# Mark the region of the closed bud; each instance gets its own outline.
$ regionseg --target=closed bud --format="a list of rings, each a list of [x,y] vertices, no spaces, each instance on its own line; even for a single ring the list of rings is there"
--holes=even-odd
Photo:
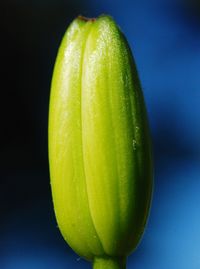
[[[125,268],[125,261],[127,256],[137,245],[143,232],[147,218],[150,204],[152,188],[152,162],[149,130],[145,106],[133,58],[130,49],[124,36],[111,17],[107,16],[101,16],[96,19],[90,19],[79,17],[73,21],[63,38],[56,61],[52,82],[49,115],[49,153],[51,184],[55,212],[59,228],[66,241],[77,254],[93,262],[94,269],[117,269]]]

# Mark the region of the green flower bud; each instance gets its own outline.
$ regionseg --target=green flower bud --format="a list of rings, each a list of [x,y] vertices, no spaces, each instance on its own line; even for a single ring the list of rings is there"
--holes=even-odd
[[[124,36],[112,18],[104,15],[96,19],[87,19],[83,17],[79,17],[72,22],[63,38],[56,61],[52,82],[49,115],[49,153],[51,184],[55,212],[59,228],[64,238],[74,251],[84,258],[93,262],[95,269],[110,269],[125,268],[125,258],[137,245],[143,232],[147,218],[150,204],[152,189],[152,162],[149,131],[145,106],[133,58],[130,49]]]

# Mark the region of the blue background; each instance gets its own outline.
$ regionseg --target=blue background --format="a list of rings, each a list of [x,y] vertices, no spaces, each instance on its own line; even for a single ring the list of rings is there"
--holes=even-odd
[[[155,170],[154,193],[149,220],[143,239],[137,249],[128,259],[128,268],[147,269],[195,269],[200,268],[200,127],[200,1],[156,0],[147,1],[141,0],[132,0],[73,1],[56,0],[42,1],[5,0],[0,3],[1,47],[1,101],[0,112],[1,118],[0,191],[0,269],[42,269],[91,268],[90,264],[77,256],[67,245],[62,238],[56,224],[52,205],[49,181],[47,150],[47,124],[50,84],[53,66],[60,41],[65,30],[73,18],[80,14],[93,17],[103,13],[112,15],[125,34],[133,51],[142,85],[148,111],[153,141]]]

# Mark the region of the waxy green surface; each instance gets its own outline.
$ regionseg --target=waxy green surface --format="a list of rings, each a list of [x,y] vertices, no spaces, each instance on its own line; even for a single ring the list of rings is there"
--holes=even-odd
[[[49,156],[52,193],[57,222],[63,236],[69,245],[80,255],[92,261],[97,257],[125,257],[137,246],[144,229],[150,204],[152,188],[152,168],[150,139],[145,106],[133,58],[125,38],[112,18],[108,16],[102,16],[96,19],[88,20],[80,16],[73,21],[64,36],[57,57],[53,75],[51,91],[49,117]],[[95,264],[93,268],[104,268]]]

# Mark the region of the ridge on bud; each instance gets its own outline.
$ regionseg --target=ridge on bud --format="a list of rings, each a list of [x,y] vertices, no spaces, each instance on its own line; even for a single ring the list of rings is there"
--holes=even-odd
[[[95,269],[112,268],[124,268],[126,256],[136,247],[143,233],[147,218],[150,205],[152,189],[152,167],[151,142],[145,105],[134,61],[126,39],[114,21],[110,16],[103,15],[96,19],[90,19],[80,16],[72,22],[65,34],[58,52],[52,80],[49,113],[49,158],[51,183],[54,207],[58,225],[63,236],[74,251],[88,260],[93,261]]]

